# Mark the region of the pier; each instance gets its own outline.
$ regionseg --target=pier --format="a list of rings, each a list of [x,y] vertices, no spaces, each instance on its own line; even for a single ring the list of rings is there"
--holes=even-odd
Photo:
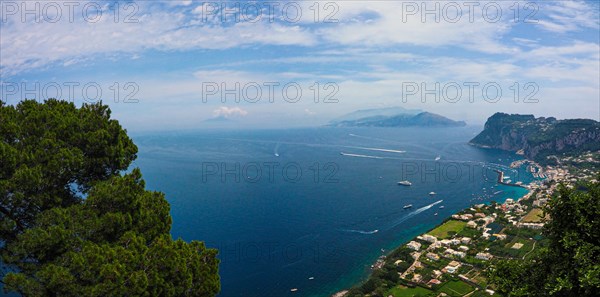
[[[503,171],[499,170],[495,170],[498,174],[498,178],[497,182],[500,184],[510,186],[518,187],[527,188],[527,187],[523,185],[510,183],[504,182],[504,175]]]

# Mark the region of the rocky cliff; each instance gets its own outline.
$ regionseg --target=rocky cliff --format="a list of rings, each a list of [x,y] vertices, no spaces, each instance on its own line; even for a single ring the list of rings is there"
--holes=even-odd
[[[575,154],[585,151],[595,151],[600,150],[600,122],[587,119],[580,119],[558,120],[554,118],[536,118],[532,115],[525,115],[497,113],[488,119],[482,132],[470,141],[471,144],[483,147],[494,148],[511,151],[522,151],[527,158],[542,163],[546,163],[547,157],[551,155],[568,155]]]

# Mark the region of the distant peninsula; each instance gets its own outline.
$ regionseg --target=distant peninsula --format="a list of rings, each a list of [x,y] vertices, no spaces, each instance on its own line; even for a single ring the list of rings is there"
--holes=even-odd
[[[470,144],[487,148],[493,148],[516,152],[523,155],[529,159],[542,164],[553,164],[557,155],[577,155],[585,151],[600,151],[600,122],[589,119],[574,119],[558,120],[553,117],[542,117],[536,118],[532,115],[497,113],[487,119],[482,132],[470,141]]]
[[[467,124],[463,121],[456,121],[437,114],[418,110],[411,110],[398,107],[393,107],[389,108],[360,110],[331,121],[327,126],[340,127],[461,127]]]

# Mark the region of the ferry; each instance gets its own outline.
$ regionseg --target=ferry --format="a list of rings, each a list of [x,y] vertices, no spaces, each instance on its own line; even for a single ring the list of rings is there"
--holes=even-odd
[[[433,195],[431,196],[436,195],[436,193],[432,191],[432,192],[429,193],[429,195]]]
[[[408,186],[410,186],[413,184],[409,181],[405,180],[406,181],[400,181],[399,180],[398,185]]]
[[[412,208],[412,204],[408,204],[410,205],[405,205],[403,208],[405,209]]]

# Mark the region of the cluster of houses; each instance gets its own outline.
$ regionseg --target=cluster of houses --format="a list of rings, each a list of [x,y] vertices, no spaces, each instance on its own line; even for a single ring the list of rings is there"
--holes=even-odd
[[[466,227],[480,231],[481,239],[507,240],[507,235],[502,233],[498,228],[506,225],[506,220],[512,226],[523,228],[540,229],[544,227],[544,222],[528,222],[523,220],[532,209],[541,208],[548,203],[549,198],[556,189],[557,182],[574,181],[587,175],[589,181],[593,176],[591,172],[579,171],[577,175],[573,175],[564,167],[542,167],[532,161],[530,167],[533,174],[546,180],[535,182],[527,186],[531,192],[516,201],[510,198],[493,208],[484,204],[476,205],[458,214],[452,215],[452,219],[465,222]],[[441,284],[443,274],[453,274],[467,282],[474,282],[458,272],[465,265],[472,266],[472,259],[483,261],[491,261],[495,256],[490,253],[488,248],[483,248],[478,243],[480,239],[475,240],[470,237],[455,235],[447,239],[439,239],[429,234],[424,234],[417,237],[405,246],[412,251],[410,255],[415,260],[405,272],[400,274],[403,279],[430,286]],[[524,244],[516,242],[511,248],[520,249]],[[422,270],[425,262],[430,268]],[[522,166],[523,162],[514,164],[514,166]],[[398,260],[394,263],[398,265],[403,260]],[[500,224],[492,224],[500,219]],[[492,295],[492,290],[485,290]]]
[[[408,270],[401,274],[401,277],[416,283],[421,283],[430,286],[441,283],[440,277],[445,274],[457,274],[458,270],[465,265],[469,265],[465,258],[469,255],[475,259],[483,261],[490,261],[495,257],[487,249],[479,251],[475,245],[475,240],[469,237],[456,235],[447,239],[439,239],[429,234],[423,234],[410,241],[406,246],[413,251],[411,255],[414,260],[413,264]],[[497,240],[506,240],[507,234],[501,234],[498,230],[494,231],[488,225],[495,222],[501,214],[511,223],[518,227],[535,228],[519,221],[527,211],[527,207],[519,202],[509,198],[503,204],[498,204],[495,210],[484,204],[475,205],[471,208],[452,216],[453,219],[466,222],[466,226],[480,231],[482,239],[489,239],[492,235]],[[424,276],[420,270],[423,266],[422,260],[432,263],[439,262],[443,259],[447,259],[448,264],[432,271],[430,276]],[[464,275],[457,275],[463,278],[468,281]],[[484,213],[485,209],[492,210]],[[521,199],[528,199],[528,196]]]

